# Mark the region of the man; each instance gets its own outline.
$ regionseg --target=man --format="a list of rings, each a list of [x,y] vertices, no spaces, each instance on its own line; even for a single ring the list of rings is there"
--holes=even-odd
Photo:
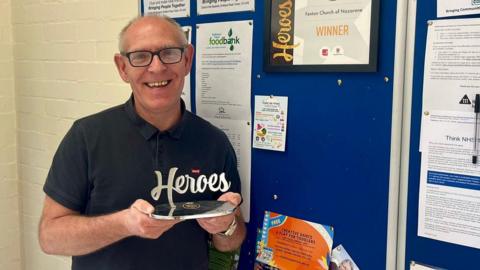
[[[39,228],[39,242],[45,253],[72,256],[72,269],[208,269],[208,253],[207,242],[210,237],[216,249],[224,251],[238,248],[245,237],[245,226],[239,210],[232,214],[220,217],[181,221],[151,219],[155,204],[166,203],[169,196],[176,202],[204,200],[216,200],[229,201],[237,206],[240,202],[240,184],[234,151],[225,134],[207,122],[185,110],[185,106],[180,97],[185,77],[190,71],[194,54],[192,45],[188,45],[182,30],[176,22],[166,17],[148,16],[134,19],[121,31],[119,43],[120,51],[114,58],[120,77],[132,87],[132,97],[124,104],[76,121],[63,140],[56,153],[44,187],[46,196]]]

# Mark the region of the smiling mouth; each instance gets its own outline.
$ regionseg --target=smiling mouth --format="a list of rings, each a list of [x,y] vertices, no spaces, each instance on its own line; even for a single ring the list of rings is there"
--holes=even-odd
[[[145,83],[146,86],[150,88],[154,88],[163,87],[167,86],[171,81],[172,80],[166,80],[162,81],[156,82]]]

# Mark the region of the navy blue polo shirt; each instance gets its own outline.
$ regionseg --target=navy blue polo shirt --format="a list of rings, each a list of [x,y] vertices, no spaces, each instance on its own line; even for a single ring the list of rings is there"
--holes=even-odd
[[[182,100],[182,116],[180,122],[168,131],[161,132],[143,119],[135,112],[133,95],[126,103],[76,121],[63,139],[54,157],[44,188],[46,194],[61,205],[87,216],[107,214],[128,208],[134,201],[140,198],[148,201],[153,205],[166,202],[169,192],[175,202],[199,200],[215,200],[222,194],[228,191],[240,193],[240,182],[234,150],[225,134],[208,122],[186,110]],[[120,270],[125,269],[208,269],[208,233],[201,228],[195,220],[180,222],[157,239],[153,240],[136,237],[128,237],[93,253],[72,258],[72,269]]]

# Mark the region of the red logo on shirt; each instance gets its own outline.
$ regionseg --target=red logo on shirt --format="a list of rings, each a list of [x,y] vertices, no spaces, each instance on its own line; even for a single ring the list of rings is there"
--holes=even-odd
[[[192,168],[191,172],[195,174],[199,174],[200,173],[200,169],[198,169]]]

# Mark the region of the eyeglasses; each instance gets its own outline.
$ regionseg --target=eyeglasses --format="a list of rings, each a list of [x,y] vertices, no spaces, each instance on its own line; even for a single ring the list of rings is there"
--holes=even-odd
[[[154,56],[157,55],[163,64],[174,64],[180,62],[185,48],[183,47],[173,47],[169,48],[165,48],[154,52],[141,50],[142,51],[136,51],[125,53],[121,53],[122,55],[128,57],[130,64],[134,67],[145,67],[150,65],[152,61]]]

